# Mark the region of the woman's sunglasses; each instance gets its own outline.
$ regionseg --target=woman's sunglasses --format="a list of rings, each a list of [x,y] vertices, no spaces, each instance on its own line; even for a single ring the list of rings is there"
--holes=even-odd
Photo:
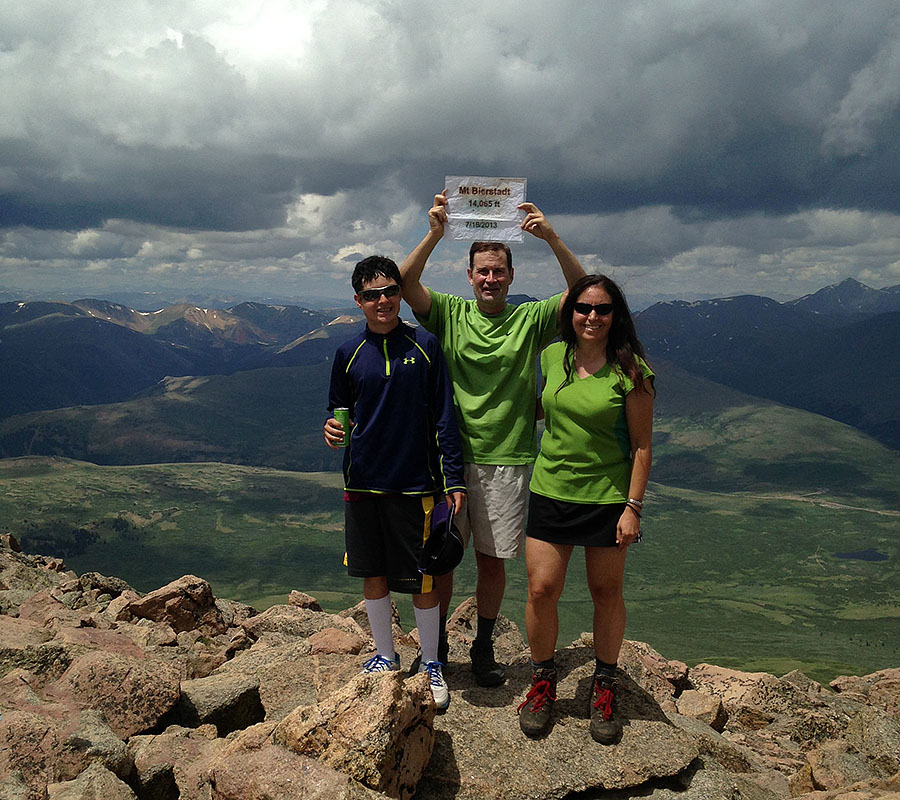
[[[614,307],[612,303],[593,304],[581,302],[576,302],[574,305],[574,310],[581,315],[588,316],[592,310],[600,316],[604,316],[612,313]]]
[[[400,292],[400,287],[397,283],[379,288],[366,289],[359,292],[360,298],[365,302],[374,302],[380,299],[382,295],[387,298],[397,296]]]

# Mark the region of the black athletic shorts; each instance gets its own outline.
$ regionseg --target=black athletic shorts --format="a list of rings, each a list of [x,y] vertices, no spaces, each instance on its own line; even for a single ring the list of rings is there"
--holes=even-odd
[[[532,492],[530,493],[526,536],[557,544],[604,547],[616,547],[616,533],[618,521],[626,507],[626,503],[602,504],[586,504],[557,500]]]
[[[437,499],[433,496],[411,496],[399,494],[376,494],[354,493],[346,495],[345,510],[345,563],[349,575],[355,577],[386,577],[389,591],[414,594],[427,593],[434,589],[433,578],[422,574],[417,570],[424,543],[430,531],[431,511]]]

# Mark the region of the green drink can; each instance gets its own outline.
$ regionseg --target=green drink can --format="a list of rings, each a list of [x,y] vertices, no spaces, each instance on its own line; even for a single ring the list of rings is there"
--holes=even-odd
[[[349,442],[350,424],[349,409],[344,407],[334,408],[334,417],[342,426],[344,430],[344,438],[342,443],[337,446],[341,447],[347,447]]]

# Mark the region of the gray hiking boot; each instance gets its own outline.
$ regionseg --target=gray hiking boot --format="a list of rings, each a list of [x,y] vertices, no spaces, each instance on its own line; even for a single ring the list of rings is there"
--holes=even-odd
[[[533,683],[525,699],[518,707],[520,730],[530,738],[539,738],[547,734],[551,725],[552,711],[556,696],[557,674],[556,669],[538,669],[533,674]]]
[[[590,734],[596,742],[606,745],[613,744],[618,741],[622,733],[622,722],[616,717],[615,700],[615,694],[616,686],[615,679],[605,676],[595,675],[593,679],[590,706]]]

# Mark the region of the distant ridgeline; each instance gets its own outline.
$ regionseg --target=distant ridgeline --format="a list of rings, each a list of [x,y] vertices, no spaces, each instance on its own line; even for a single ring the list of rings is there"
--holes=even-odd
[[[219,459],[241,463],[301,469],[336,468],[337,459],[317,446],[326,403],[330,358],[337,346],[360,328],[362,317],[298,307],[243,303],[220,311],[181,304],[146,313],[101,300],[83,300],[72,303],[34,302],[0,304],[0,372],[5,378],[0,398],[0,458],[21,455],[57,455],[112,464]],[[680,402],[665,374],[666,364],[754,397],[772,400],[849,424],[895,449],[900,449],[900,286],[875,291],[851,279],[786,304],[753,295],[704,301],[657,303],[635,317],[650,359],[661,368],[659,406],[662,414]],[[721,403],[720,390],[690,394],[694,410],[700,414],[706,402]]]

